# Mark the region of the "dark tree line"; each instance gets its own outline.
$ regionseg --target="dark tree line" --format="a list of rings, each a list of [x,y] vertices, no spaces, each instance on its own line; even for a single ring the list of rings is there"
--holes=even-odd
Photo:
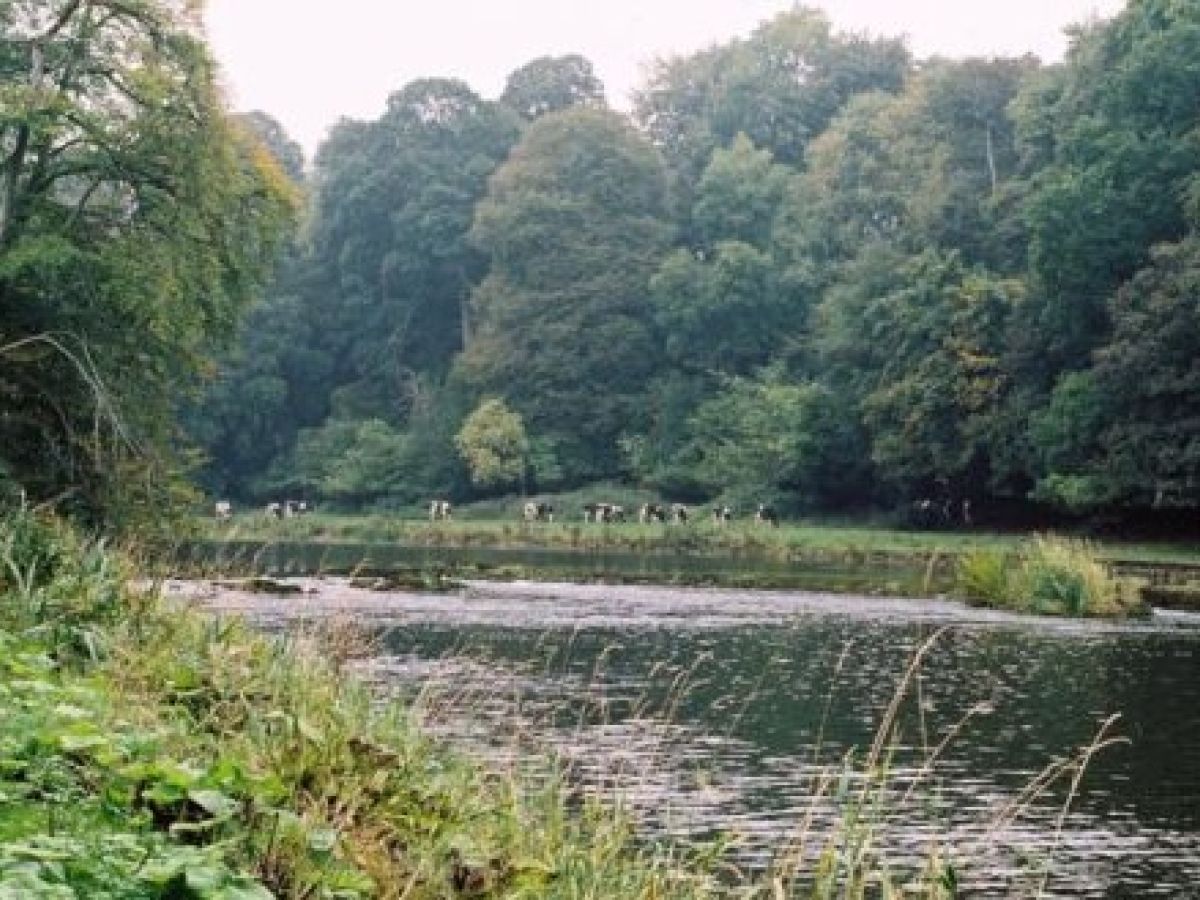
[[[789,509],[897,508],[923,497],[1064,511],[1193,509],[1200,504],[1200,105],[1200,5],[1162,0],[1135,0],[1115,19],[1078,29],[1065,62],[1047,67],[1032,59],[913,60],[900,41],[836,33],[820,13],[799,9],[766,22],[748,37],[656,65],[628,117],[608,109],[591,65],[578,56],[537,59],[511,75],[501,99],[487,101],[456,80],[418,80],[395,94],[377,122],[341,122],[318,153],[307,183],[311,210],[307,230],[285,256],[270,298],[251,315],[239,350],[189,421],[212,458],[204,477],[212,490],[248,498],[286,489],[345,504],[403,505],[433,493],[573,486],[604,478],[632,481],[681,497],[759,498]],[[522,456],[509,482],[473,483],[456,438],[473,409],[488,406]],[[260,116],[256,125],[294,173],[287,142]]]

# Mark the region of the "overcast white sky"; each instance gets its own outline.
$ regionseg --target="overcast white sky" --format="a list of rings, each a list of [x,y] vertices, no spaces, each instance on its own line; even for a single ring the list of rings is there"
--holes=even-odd
[[[329,126],[342,116],[376,118],[389,94],[416,77],[449,75],[462,78],[487,97],[499,95],[507,73],[536,56],[579,52],[592,60],[614,106],[627,107],[629,91],[641,81],[642,65],[658,56],[685,53],[751,30],[757,22],[793,5],[791,0],[209,0],[209,33],[236,108],[261,109],[278,118],[311,156]],[[810,0],[805,5],[823,7],[838,28],[882,35],[906,35],[917,56],[1019,55],[1030,51],[1049,61],[1059,59],[1065,48],[1064,26],[1095,16],[1110,16],[1123,8],[1125,0]]]

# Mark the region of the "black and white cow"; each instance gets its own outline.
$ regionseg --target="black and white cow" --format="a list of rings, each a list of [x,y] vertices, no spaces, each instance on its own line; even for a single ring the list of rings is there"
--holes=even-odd
[[[626,521],[626,512],[623,506],[617,504],[603,503],[588,503],[583,505],[584,520],[588,522],[605,523],[619,523]]]
[[[436,499],[431,501],[428,508],[430,521],[447,520],[452,519],[452,506],[450,501],[442,499]]]
[[[540,521],[553,522],[554,512],[553,506],[547,503],[541,502],[529,501],[524,504],[523,513],[524,520],[528,522]]]
[[[719,525],[723,525],[732,520],[732,511],[730,507],[726,505],[719,505],[712,508],[712,518],[713,522]]]
[[[778,516],[774,508],[765,504],[759,504],[755,514],[755,521],[760,524],[765,524],[773,527],[777,527],[779,523]]]
[[[661,504],[653,503],[646,503],[641,506],[639,510],[639,522],[644,524],[650,522],[666,523],[667,517],[667,511]]]
[[[265,508],[264,511],[267,516],[278,519],[283,517],[283,507],[281,503],[272,501],[268,503]]]
[[[676,503],[671,506],[671,515],[672,521],[678,524],[686,524],[690,514],[687,506]]]

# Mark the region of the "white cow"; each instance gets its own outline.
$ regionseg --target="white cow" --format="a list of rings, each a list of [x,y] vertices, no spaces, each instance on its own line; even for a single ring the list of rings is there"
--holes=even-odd
[[[214,507],[214,515],[217,520],[227,520],[231,518],[233,513],[232,502],[225,500],[220,500],[215,502]]]
[[[543,502],[528,501],[524,504],[523,511],[523,517],[526,522],[542,521],[553,522],[554,512],[553,506]]]
[[[435,499],[429,503],[429,517],[431,521],[448,520],[452,520],[452,506],[450,501],[442,499]]]

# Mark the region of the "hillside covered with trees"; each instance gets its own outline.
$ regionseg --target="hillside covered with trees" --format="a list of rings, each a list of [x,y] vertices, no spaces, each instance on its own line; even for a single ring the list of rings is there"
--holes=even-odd
[[[836,32],[822,14],[801,8],[765,22],[749,36],[656,64],[628,114],[612,109],[588,60],[575,56],[536,59],[510,75],[504,94],[490,101],[453,78],[420,79],[393,93],[380,119],[338,123],[306,171],[298,149],[269,117],[259,113],[192,139],[178,124],[138,127],[127,164],[110,177],[113,156],[72,145],[69,184],[23,173],[41,145],[6,130],[0,323],[4,344],[38,332],[37,310],[78,301],[44,286],[88,281],[91,357],[159,429],[171,421],[148,397],[226,330],[265,252],[277,261],[274,280],[201,396],[180,401],[176,412],[207,458],[199,479],[210,494],[250,502],[291,495],[342,508],[408,509],[435,494],[462,500],[512,491],[557,491],[603,480],[641,485],[681,500],[770,501],[789,513],[901,509],[922,498],[970,502],[995,516],[1096,513],[1185,518],[1200,505],[1200,4],[1175,0],[1133,0],[1118,18],[1079,27],[1065,62],[1047,67],[1035,59],[915,60],[900,40]],[[5,419],[5,466],[24,484],[21,448],[77,447],[83,427],[19,385],[52,377],[91,393],[64,355],[23,346],[0,373],[0,393],[20,392],[29,407]],[[255,157],[238,156],[236,140],[212,138],[232,129],[257,135],[307,198],[303,226],[281,255],[237,218],[285,191],[252,193]],[[179,310],[140,299],[163,277],[201,298],[172,329],[157,326]],[[177,100],[208,116],[203,79],[163,78],[154,90],[191,92]],[[202,212],[163,229],[177,193],[203,187]],[[181,233],[237,261],[234,283],[184,245]],[[182,50],[155,65],[208,66]],[[214,243],[203,238],[213,222],[231,229]],[[135,339],[114,324],[145,319]],[[65,452],[60,466],[78,466],[85,457]],[[121,252],[135,238],[152,251]],[[78,248],[99,227],[104,240]]]

